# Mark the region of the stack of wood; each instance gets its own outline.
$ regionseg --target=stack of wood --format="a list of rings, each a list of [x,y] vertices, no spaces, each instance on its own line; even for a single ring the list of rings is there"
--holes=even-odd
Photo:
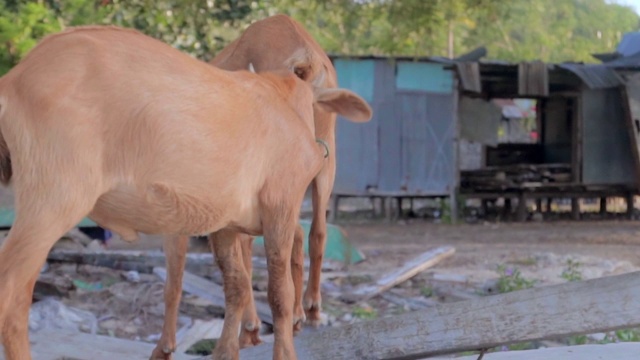
[[[481,169],[461,171],[461,188],[468,190],[482,190],[536,187],[549,184],[560,183],[571,183],[571,166],[568,164],[522,164],[516,165],[486,167]]]

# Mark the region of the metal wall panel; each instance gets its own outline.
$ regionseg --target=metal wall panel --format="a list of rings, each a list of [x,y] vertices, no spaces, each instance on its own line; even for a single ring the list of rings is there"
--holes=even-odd
[[[336,127],[336,155],[337,167],[336,180],[334,186],[334,193],[341,194],[362,194],[370,186],[377,186],[378,176],[378,122],[380,106],[371,100],[374,99],[376,72],[376,60],[358,60],[336,59],[334,63],[337,71],[339,87],[351,90],[364,98],[373,108],[374,116],[369,123],[353,123],[338,116]]]
[[[572,159],[572,121],[568,109],[568,99],[561,97],[551,97],[543,102],[543,115],[545,118],[544,125],[542,129],[544,142],[543,147],[545,163],[571,163]]]
[[[397,103],[402,121],[402,167],[403,185],[410,194],[448,195],[454,182],[454,171],[453,142],[455,127],[453,113],[453,95],[448,95],[408,92],[397,94]]]
[[[386,192],[400,191],[402,182],[402,151],[401,147],[402,129],[402,121],[400,113],[396,110],[395,64],[384,61],[379,61],[377,65],[375,99],[378,111],[377,117],[379,126],[379,175],[378,190]]]
[[[406,90],[421,91],[445,94],[450,94],[454,91],[453,81],[454,79],[452,70],[445,70],[443,64],[418,62],[411,62],[401,61],[397,63],[396,88],[399,90]]]
[[[374,75],[369,65],[359,66],[360,62],[373,60],[357,60],[337,59],[336,64],[340,86],[353,90],[364,97],[370,96],[374,116],[371,122],[362,124],[351,123],[339,118],[337,126],[337,172],[334,193],[344,195],[366,195],[369,188],[382,194],[431,195],[448,195],[454,183],[454,134],[455,128],[453,82],[453,72],[443,69],[442,64],[420,63],[395,63],[384,60],[375,60]],[[373,79],[373,92],[367,95],[369,83]],[[399,90],[396,84],[410,91]]]
[[[373,102],[376,61],[374,60],[360,60],[336,59],[333,63],[337,73],[338,79],[338,85],[341,87],[346,87],[355,92],[362,97],[369,103]]]
[[[582,91],[583,137],[583,166],[582,171],[584,184],[636,184],[635,167],[630,138],[623,109],[622,97],[618,89],[609,89],[607,90],[586,90]]]

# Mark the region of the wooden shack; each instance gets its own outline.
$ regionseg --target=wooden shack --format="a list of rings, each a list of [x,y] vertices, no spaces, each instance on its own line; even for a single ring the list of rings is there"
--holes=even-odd
[[[631,205],[638,188],[640,165],[636,140],[640,125],[634,130],[627,93],[627,77],[635,73],[635,67],[618,67],[608,64],[589,65],[572,63],[548,64],[540,62],[524,63],[472,60],[451,60],[439,58],[333,57],[341,87],[352,89],[365,98],[373,107],[375,117],[367,124],[354,124],[339,120],[337,128],[338,167],[334,192],[334,211],[339,198],[352,196],[397,198],[432,197],[448,197],[455,215],[456,198],[494,200],[503,198],[508,212],[514,198],[518,200],[516,215],[520,220],[527,217],[527,199],[535,199],[540,210],[542,199],[571,198],[574,217],[579,217],[579,198],[625,197]],[[535,142],[496,143],[495,139],[500,113],[491,107],[491,99],[532,99],[536,101],[536,125],[538,136]],[[470,142],[481,150],[475,166],[469,166],[464,157]],[[629,92],[631,98],[640,98],[640,85],[637,92]],[[640,118],[640,102],[635,110]]]

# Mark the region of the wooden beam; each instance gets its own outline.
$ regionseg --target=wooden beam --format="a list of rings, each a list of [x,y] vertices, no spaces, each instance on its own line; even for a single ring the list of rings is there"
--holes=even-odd
[[[204,321],[196,319],[192,327],[187,330],[184,335],[177,339],[176,350],[179,353],[184,353],[200,340],[207,339],[217,339],[221,336],[224,320],[220,319],[215,319],[208,321]]]
[[[225,301],[223,287],[215,283],[203,278],[185,271],[183,278],[183,291],[196,296],[200,297],[209,301],[216,306],[223,308],[225,307]],[[262,321],[269,324],[274,323],[269,305],[259,301],[255,301],[256,308],[258,315]],[[153,269],[153,273],[160,277],[164,281],[166,282],[167,273],[166,268],[157,267]]]
[[[473,300],[444,304],[423,310],[336,328],[326,328],[313,333],[303,333],[294,339],[298,358],[308,360],[385,359],[403,359],[408,360],[515,343],[607,331],[640,326],[640,271],[627,274],[524,290]],[[267,344],[240,351],[241,359],[264,360],[272,358],[272,345]]]
[[[373,285],[368,285],[357,288],[350,293],[343,295],[344,300],[352,302],[365,301],[407,280],[428,268],[432,267],[451,256],[455,253],[455,248],[448,246],[434,249],[424,253],[413,259],[407,262],[400,268],[382,277]]]
[[[154,344],[121,339],[107,336],[93,335],[77,332],[54,331],[48,330],[30,334],[31,352],[34,359],[41,360],[58,360],[62,359],[85,360],[109,360],[116,359],[139,360],[148,360],[155,346]],[[189,360],[198,358],[197,356],[193,356],[182,353],[174,353],[172,359],[177,360]],[[0,360],[5,360],[4,354],[0,345]]]
[[[509,351],[490,353],[484,355],[483,360],[538,360],[542,359],[547,360],[602,360],[606,359],[625,360],[637,360],[640,355],[640,343],[614,343],[612,344],[600,344],[556,347],[521,351]],[[454,360],[478,360],[478,355],[458,357]],[[431,358],[428,360],[444,360],[445,358]],[[451,358],[446,358],[447,360],[451,360]]]
[[[118,250],[109,250],[101,252],[80,251],[56,250],[48,254],[48,260],[55,262],[66,262],[106,267],[126,271],[135,270],[144,273],[151,273],[154,267],[160,267],[165,266],[165,256],[163,252],[159,251],[140,251]],[[212,253],[187,253],[186,270],[193,272],[199,272],[204,266],[207,269],[214,265]],[[261,257],[253,257],[253,265],[254,269],[266,269],[266,259]],[[342,265],[334,262],[325,261],[323,264],[323,270],[328,271],[338,270],[342,269]],[[309,263],[309,259],[305,258],[305,265],[308,269]]]

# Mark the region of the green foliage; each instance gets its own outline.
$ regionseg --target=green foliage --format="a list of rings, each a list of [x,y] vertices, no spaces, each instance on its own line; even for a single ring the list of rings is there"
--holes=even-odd
[[[568,341],[568,345],[572,346],[577,345],[583,345],[588,343],[588,337],[585,335],[577,335],[579,336],[574,336],[569,338]]]
[[[224,1],[164,0],[160,1],[150,0],[112,0],[107,7],[109,11],[103,22],[120,26],[136,28],[149,35],[165,42],[196,57],[208,60],[227,43],[240,34],[242,20],[252,12],[252,1]]]
[[[434,292],[432,288],[430,287],[422,287],[420,291],[422,295],[423,296],[427,298],[433,296]]]
[[[355,307],[352,312],[352,315],[357,318],[367,320],[373,319],[377,318],[378,315],[376,310],[375,309],[368,306],[364,306],[360,307]]]
[[[193,355],[197,355],[204,356],[211,355],[212,351],[215,347],[218,339],[202,339],[197,342],[189,348],[186,352],[186,354]]]
[[[0,0],[0,74],[6,72],[22,58],[37,42],[39,38],[49,33],[60,30],[61,26],[52,12],[41,2],[17,1],[4,1]]]
[[[530,288],[535,285],[535,280],[526,279],[521,275],[520,271],[516,268],[508,268],[503,265],[499,265],[497,271],[499,275],[497,286],[499,293],[505,293]]]
[[[355,55],[458,56],[482,45],[487,46],[489,58],[516,61],[530,60],[559,61],[569,60],[596,62],[591,53],[612,51],[625,32],[637,30],[640,18],[632,9],[606,0],[511,0],[310,0],[303,2],[296,0],[11,0],[0,0],[0,75],[12,67],[45,35],[71,26],[87,24],[112,24],[136,28],[198,58],[207,60],[236,37],[253,21],[278,13],[286,13],[302,23],[328,53]]]
[[[616,338],[621,342],[639,342],[640,340],[640,329],[636,328],[632,329],[627,329],[619,330],[615,331]]]
[[[535,345],[533,343],[529,342],[524,342],[522,343],[517,343],[509,345],[507,347],[509,351],[519,351],[526,350],[535,349]]]
[[[579,269],[581,265],[581,263],[568,258],[567,262],[567,266],[563,271],[561,275],[562,278],[570,282],[575,281],[579,281],[583,279],[582,274]]]
[[[146,34],[159,39],[194,56],[207,60],[225,45],[239,35],[251,19],[250,14],[257,17],[264,13],[264,7],[261,3],[245,0],[214,1],[186,0],[41,0],[0,0],[0,75],[6,72],[28,53],[43,36],[63,30],[66,27],[93,24],[110,24],[138,29]]]

